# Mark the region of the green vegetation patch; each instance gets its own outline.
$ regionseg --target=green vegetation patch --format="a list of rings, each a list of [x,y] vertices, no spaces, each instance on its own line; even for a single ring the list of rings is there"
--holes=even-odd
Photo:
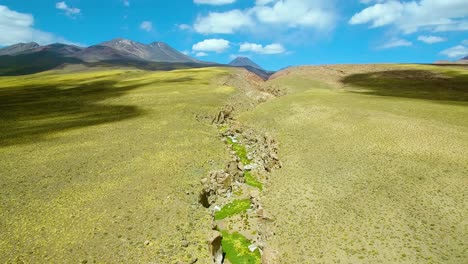
[[[230,203],[225,206],[219,211],[218,210],[215,214],[215,220],[221,220],[227,218],[227,217],[235,215],[245,211],[250,208],[251,204],[250,200],[249,199],[245,199],[243,200],[236,200],[231,203]]]
[[[261,263],[261,255],[259,249],[254,250],[256,251],[251,252],[248,247],[252,243],[246,238],[237,232],[231,233],[225,230],[221,231],[223,236],[222,243],[223,250],[226,254],[226,258],[233,264],[252,264]]]
[[[250,163],[250,159],[248,159],[247,155],[247,151],[245,147],[242,145],[236,142],[234,142],[232,138],[228,137],[227,136],[227,141],[232,147],[232,148],[236,153],[236,154],[240,159],[243,165],[246,165]]]
[[[250,186],[258,188],[261,192],[263,189],[263,184],[259,181],[256,178],[250,171],[246,171],[244,174],[244,176],[246,184],[250,185]]]

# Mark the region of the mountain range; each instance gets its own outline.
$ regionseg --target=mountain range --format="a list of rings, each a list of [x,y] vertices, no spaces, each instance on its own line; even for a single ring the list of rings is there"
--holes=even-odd
[[[163,42],[154,42],[149,44],[145,44],[122,38],[118,38],[88,47],[81,47],[73,45],[58,43],[42,46],[35,42],[27,43],[20,43],[0,49],[0,75],[19,75],[35,73],[56,68],[64,64],[84,64],[87,66],[127,66],[151,70],[168,70],[182,68],[190,68],[214,66],[224,66],[243,67],[265,79],[266,79],[273,73],[265,70],[256,63],[245,57],[240,57],[235,59],[227,65],[201,61],[184,54],[180,52]]]

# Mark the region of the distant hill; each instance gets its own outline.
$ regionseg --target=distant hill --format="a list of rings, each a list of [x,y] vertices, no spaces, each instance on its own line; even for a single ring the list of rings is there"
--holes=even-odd
[[[74,54],[73,56],[85,62],[97,62],[111,60],[140,60],[142,59],[133,54],[124,51],[120,51],[115,49],[111,47],[99,45],[95,45],[84,49]]]
[[[90,67],[97,66],[112,66],[135,67],[140,69],[153,70],[168,70],[184,68],[192,68],[218,66],[222,64],[200,61],[184,54],[180,52],[163,42],[154,42],[149,44],[145,44],[122,38],[118,38],[88,47],[80,47],[73,45],[58,43],[42,46],[34,42],[28,43],[20,43],[0,49],[0,76],[11,75],[21,75],[35,73],[53,69],[66,64],[82,64]],[[248,58],[244,57],[239,57],[229,63],[229,66],[238,67],[242,67],[254,73],[266,81],[274,72],[264,70],[263,68]]]
[[[458,61],[457,62],[461,64],[468,64],[468,56],[467,56],[463,58]]]
[[[20,43],[13,45],[0,49],[0,56],[3,55],[13,55],[29,50],[40,47],[40,45],[34,42],[29,42],[31,43]]]
[[[98,45],[110,47],[116,50],[125,54],[130,54],[133,56],[143,60],[161,62],[179,62],[183,63],[188,62],[198,62],[197,60],[186,55],[180,52],[163,42],[154,42],[148,45],[125,39],[120,38],[109,41],[102,43]]]
[[[0,56],[0,76],[11,76],[20,75],[31,74],[44,71],[53,69],[61,65],[66,64],[78,64],[83,62],[78,59],[70,57],[66,57],[49,50],[42,50],[37,52],[31,53],[19,54],[14,56],[6,55]]]
[[[255,74],[262,78],[264,80],[266,80],[275,72],[271,71],[267,71],[247,57],[237,57],[237,58],[231,61],[228,65],[235,67],[242,67]]]
[[[229,63],[229,65],[237,67],[250,67],[262,70],[264,70],[263,68],[254,62],[250,59],[246,57],[237,57]]]
[[[184,54],[171,47],[167,44],[162,42],[155,42],[148,45],[120,38],[105,42],[85,48],[72,45],[58,43],[42,46],[34,42],[28,43],[21,43],[6,47],[0,49],[0,75],[18,75],[29,74],[49,70],[64,64],[85,64],[89,66],[97,65],[102,62],[108,65],[118,66],[119,65],[126,66],[130,65],[146,69],[165,69],[188,68],[209,66],[213,65],[199,61]]]
[[[433,63],[435,64],[468,64],[468,56],[466,56],[456,61],[440,60]]]

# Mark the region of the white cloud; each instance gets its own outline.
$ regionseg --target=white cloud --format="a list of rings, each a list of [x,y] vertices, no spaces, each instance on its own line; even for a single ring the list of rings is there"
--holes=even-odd
[[[148,21],[143,21],[140,25],[140,29],[144,30],[145,31],[149,32],[153,29],[153,25],[152,22]]]
[[[384,0],[361,0],[358,2],[365,4],[369,4],[375,2],[380,3],[386,1]]]
[[[265,5],[273,2],[276,0],[256,0],[256,5]]]
[[[334,0],[257,0],[253,7],[243,10],[236,9],[225,12],[211,12],[204,16],[199,16],[195,23],[194,28],[198,33],[209,34],[232,34],[236,32],[249,30],[254,31],[261,27],[275,32],[294,28],[298,29],[305,28],[314,28],[320,30],[328,30],[333,28],[337,18],[335,11]]]
[[[283,53],[286,51],[284,47],[280,44],[275,43],[269,45],[263,46],[259,44],[251,43],[242,43],[240,46],[239,52],[252,52],[262,54],[278,54]]]
[[[204,52],[198,52],[194,55],[197,57],[201,57],[208,56],[208,54]]]
[[[216,5],[220,5],[231,4],[237,1],[235,0],[194,0],[194,3],[199,4]]]
[[[227,12],[221,13],[211,12],[205,17],[198,17],[193,28],[199,33],[207,34],[214,33],[227,34],[231,34],[235,31],[239,30],[245,27],[253,25],[252,19],[249,14],[244,13],[239,10],[232,10]]]
[[[78,8],[73,8],[68,6],[65,1],[61,1],[63,2],[57,2],[56,4],[56,8],[60,10],[65,11],[65,14],[71,17],[75,16],[76,15],[80,14],[81,10]]]
[[[124,6],[129,7],[130,5],[130,1],[128,0],[123,0],[123,2]]]
[[[184,54],[185,55],[190,55],[190,51],[185,50],[181,52]]]
[[[382,49],[386,49],[400,47],[405,47],[412,46],[413,44],[412,42],[402,39],[401,39],[396,38],[389,41],[383,45],[382,45],[378,48]]]
[[[427,36],[423,35],[418,37],[418,40],[428,44],[438,43],[440,42],[444,42],[448,40],[445,38],[440,37],[436,36]]]
[[[222,39],[207,39],[205,40],[200,42],[193,45],[192,49],[195,51],[206,52],[215,52],[220,53],[224,51],[230,47],[230,42],[226,40]]]
[[[332,9],[328,9],[325,1],[309,0],[284,0],[282,1],[266,1],[267,5],[263,1],[254,8],[255,14],[259,21],[267,24],[284,25],[291,27],[303,26],[316,28],[320,29],[324,29],[332,27],[335,21],[335,15]]]
[[[468,47],[463,45],[459,45],[452,47],[442,51],[440,54],[444,55],[450,58],[461,58],[468,55]]]
[[[190,25],[186,24],[178,24],[177,27],[181,30],[190,30],[192,29]]]
[[[464,40],[462,42],[463,45],[467,45],[468,47],[468,39]]]
[[[381,3],[377,3],[369,7],[354,15],[348,22],[353,25],[362,24],[369,24],[373,27],[380,27],[389,25],[393,25],[399,30],[407,34],[413,33],[422,30],[427,30],[436,32],[449,31],[461,31],[468,30],[468,5],[465,0],[424,0],[403,2],[395,0],[388,0]]]
[[[34,17],[30,14],[21,13],[11,10],[6,6],[0,5],[0,46],[5,46],[23,42],[36,42],[43,45],[58,42],[78,45],[73,43],[51,33],[45,32],[34,28]]]

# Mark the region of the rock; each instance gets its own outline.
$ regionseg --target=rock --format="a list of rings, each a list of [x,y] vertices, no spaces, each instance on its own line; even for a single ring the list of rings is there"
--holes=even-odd
[[[248,248],[250,252],[254,252],[258,247],[255,245],[252,244],[248,246]]]
[[[213,230],[208,234],[207,239],[207,241],[211,255],[213,256],[213,260],[215,264],[222,264],[223,262],[223,253],[221,244],[222,238],[222,237],[221,233],[215,230]]]
[[[278,261],[277,254],[276,252],[271,250],[266,247],[266,248],[263,249],[262,260],[262,264],[275,264],[279,263]]]
[[[244,165],[243,168],[244,170],[248,170],[249,171],[257,168],[258,166],[255,164],[246,164],[248,165]]]
[[[254,190],[249,193],[251,199],[252,198],[258,198],[260,194],[259,190]]]
[[[190,262],[190,264],[193,264],[197,262],[198,260],[198,258],[194,257],[196,258],[192,258]]]
[[[242,162],[238,162],[237,167],[240,171],[244,171],[244,164],[243,166]]]
[[[145,246],[148,246],[150,243],[149,239],[148,241],[147,239],[144,243]]]
[[[182,247],[188,247],[189,246],[189,242],[185,240],[183,240],[181,244]]]
[[[258,208],[256,211],[258,217],[263,218],[264,214],[264,212],[263,208]]]
[[[227,121],[231,119],[232,119],[231,115],[234,110],[235,109],[231,106],[227,106],[217,114],[212,121],[213,124],[223,124]]]
[[[230,161],[227,165],[227,173],[235,177],[238,173],[239,171],[238,167],[238,163],[235,161]]]

